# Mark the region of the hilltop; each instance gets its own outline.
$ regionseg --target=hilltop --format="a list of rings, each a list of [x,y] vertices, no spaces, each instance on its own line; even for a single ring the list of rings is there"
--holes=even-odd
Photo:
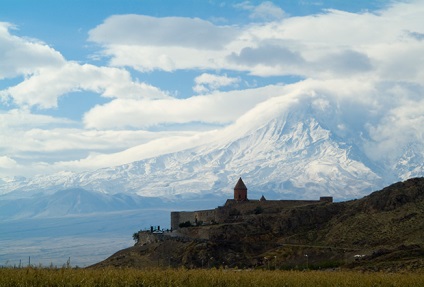
[[[141,232],[140,241],[134,246],[120,251],[92,267],[117,266],[144,267],[153,266],[217,267],[221,266],[238,267],[294,268],[328,268],[340,267],[379,270],[420,269],[424,268],[424,178],[414,178],[403,182],[396,183],[360,199],[336,203],[321,203],[289,208],[276,212],[268,212],[264,210],[261,214],[238,215],[237,221],[213,225],[182,228],[175,232],[156,235]]]

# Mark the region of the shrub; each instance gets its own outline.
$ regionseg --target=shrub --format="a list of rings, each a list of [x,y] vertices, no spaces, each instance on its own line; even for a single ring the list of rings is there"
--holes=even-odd
[[[139,233],[137,232],[132,235],[133,240],[137,243],[139,242]]]
[[[181,228],[188,227],[192,227],[193,226],[190,221],[185,221],[187,222],[180,223],[179,226]]]
[[[196,221],[196,226],[200,226],[203,225],[203,221]]]
[[[256,214],[260,214],[263,213],[264,209],[262,208],[264,207],[258,206],[254,209],[254,213]]]

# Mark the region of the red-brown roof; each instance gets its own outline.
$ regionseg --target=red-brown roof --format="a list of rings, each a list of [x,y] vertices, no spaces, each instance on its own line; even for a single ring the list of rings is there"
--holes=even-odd
[[[240,178],[242,177],[240,177],[235,187],[234,186],[235,191],[236,189],[239,190],[247,190],[247,188],[242,179]]]

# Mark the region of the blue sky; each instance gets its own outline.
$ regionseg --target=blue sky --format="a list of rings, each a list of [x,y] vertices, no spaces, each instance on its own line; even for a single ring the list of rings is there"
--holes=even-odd
[[[158,154],[151,146],[153,140],[169,141],[176,138],[189,138],[211,130],[218,130],[234,123],[240,116],[271,97],[281,96],[281,86],[287,87],[286,92],[303,90],[316,94],[323,86],[331,90],[331,96],[341,102],[353,98],[361,108],[365,105],[374,116],[361,124],[375,147],[370,153],[380,150],[382,154],[398,148],[405,142],[396,140],[396,131],[402,132],[409,126],[417,127],[422,119],[423,70],[424,1],[323,1],[166,1],[150,0],[58,1],[48,0],[38,1],[2,0],[0,7],[0,177],[31,176],[67,170],[78,172],[149,157],[149,153],[131,154],[131,149],[145,145],[151,156]],[[414,141],[422,143],[422,133],[413,129],[409,133]],[[350,92],[356,96],[342,96],[344,87],[352,87]],[[163,152],[177,150],[177,147],[157,147]],[[117,160],[123,152],[131,155],[122,160]]]
[[[94,43],[88,41],[88,32],[112,15],[127,14],[133,14],[148,15],[156,17],[196,17],[220,24],[233,25],[246,25],[251,21],[260,22],[264,20],[259,17],[255,19],[249,18],[251,11],[243,6],[257,6],[265,1],[189,1],[185,0],[174,3],[176,1],[146,0],[97,0],[87,1],[81,0],[63,1],[45,0],[36,2],[29,0],[2,0],[0,15],[2,21],[12,23],[18,27],[13,34],[25,37],[31,37],[42,41],[61,53],[67,60],[106,65],[106,61],[93,61],[91,56],[98,51],[98,46]],[[379,9],[389,2],[385,0],[369,1],[343,1],[339,0],[325,1],[301,1],[289,0],[273,2],[276,8],[282,9],[287,16],[300,16],[321,13],[327,9],[338,9],[351,12],[372,11]],[[198,71],[187,71],[177,74],[158,71],[145,74],[137,74],[138,77],[155,85],[162,85],[166,90],[177,91],[180,97],[189,97],[191,92],[191,82]],[[260,78],[255,80],[266,84],[277,80]],[[81,116],[80,112],[75,115],[67,113],[74,118]]]

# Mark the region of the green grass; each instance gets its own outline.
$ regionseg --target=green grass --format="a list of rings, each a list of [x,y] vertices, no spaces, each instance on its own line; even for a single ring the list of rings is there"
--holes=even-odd
[[[198,270],[176,269],[151,269],[147,270],[127,269],[71,269],[67,268],[57,269],[26,268],[20,269],[11,269],[5,268],[0,270],[0,286],[11,286],[15,287],[24,286],[115,286],[194,286],[198,287],[207,286],[217,287],[222,286],[328,286],[353,286],[357,287],[366,286],[424,286],[424,273],[369,273],[337,271],[336,272],[322,271],[275,271],[253,270],[234,270],[216,269],[208,270],[204,269]]]

